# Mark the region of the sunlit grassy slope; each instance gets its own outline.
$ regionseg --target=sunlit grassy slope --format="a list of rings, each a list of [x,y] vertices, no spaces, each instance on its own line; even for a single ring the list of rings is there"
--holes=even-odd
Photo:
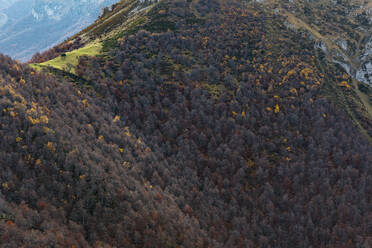
[[[99,42],[93,42],[95,43],[91,43],[86,46],[76,50],[69,52],[68,51],[65,55],[67,56],[60,56],[52,60],[39,64],[31,64],[32,67],[39,70],[43,68],[44,67],[50,67],[61,70],[69,72],[75,74],[75,68],[78,63],[79,59],[79,57],[84,56],[94,56],[99,54],[102,48],[102,44]]]
[[[95,56],[103,53],[112,42],[116,43],[117,37],[123,36],[123,31],[128,33],[137,31],[140,25],[150,21],[146,18],[146,15],[151,9],[153,7],[157,5],[157,1],[144,2],[136,0],[122,0],[114,6],[112,11],[108,14],[104,15],[93,24],[74,36],[66,42],[70,42],[77,38],[84,40],[85,46],[79,49],[64,54],[67,56],[60,56],[54,59],[38,64],[30,64],[30,66],[37,70],[41,70],[48,67],[70,73],[75,74],[75,68],[81,56]]]

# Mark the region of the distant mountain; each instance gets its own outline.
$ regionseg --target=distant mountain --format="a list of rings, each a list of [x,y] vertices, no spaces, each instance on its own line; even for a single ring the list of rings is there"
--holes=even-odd
[[[30,58],[32,54],[38,51],[42,51],[52,46],[61,42],[69,36],[79,31],[93,22],[100,14],[104,6],[109,6],[118,1],[115,0],[66,0],[62,1],[54,0],[14,0],[8,1],[0,0],[0,30],[0,52],[24,61]]]

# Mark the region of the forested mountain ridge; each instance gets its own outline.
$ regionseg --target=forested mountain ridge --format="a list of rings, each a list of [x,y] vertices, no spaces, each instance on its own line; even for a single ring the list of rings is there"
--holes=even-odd
[[[1,181],[1,220],[0,225],[1,245],[7,247],[19,247],[25,245],[32,247],[87,247],[94,244],[98,247],[103,247],[106,234],[117,236],[116,244],[121,246],[128,242],[121,228],[117,229],[115,225],[122,224],[131,226],[131,222],[146,222],[148,210],[137,207],[139,199],[151,200],[145,205],[154,210],[162,206],[158,213],[169,226],[173,222],[178,222],[168,231],[181,232],[192,237],[191,230],[187,231],[180,222],[187,221],[188,217],[177,217],[183,215],[165,191],[160,193],[136,173],[144,171],[142,167],[158,160],[140,138],[135,137],[105,103],[100,102],[98,107],[90,96],[64,82],[58,81],[54,78],[33,71],[2,56],[1,61],[1,129],[1,164],[2,168]],[[75,223],[74,219],[80,219],[81,223]],[[141,213],[130,213],[135,209]],[[164,210],[168,216],[162,216]],[[151,238],[151,234],[147,233],[147,238]]]
[[[93,26],[48,52],[34,57],[34,62],[55,59],[33,67],[47,69],[41,72],[1,56],[0,127],[1,203],[0,244],[9,247],[332,247],[370,247],[372,240],[370,221],[372,214],[372,147],[368,140],[371,123],[353,84],[353,78],[340,66],[330,61],[311,32],[300,31],[287,24],[289,17],[267,9],[262,3],[233,0],[223,1],[216,0],[128,1],[123,0],[105,13]],[[84,52],[94,52],[97,56],[84,56]]]
[[[338,80],[334,81],[334,75],[329,78],[330,83],[325,85],[328,97],[346,111],[353,121],[372,142],[370,129],[372,117],[372,90],[368,80],[368,67],[370,50],[369,34],[372,28],[372,24],[369,20],[371,2],[359,0],[352,1],[332,2],[320,0],[314,1],[285,1],[267,0],[259,3],[255,1],[242,1],[246,4],[245,8],[259,8],[270,16],[281,17],[283,25],[295,32],[300,33],[305,32],[308,39],[314,42],[309,45],[314,47],[317,61],[323,61],[317,66],[321,69],[325,68],[324,63],[342,67],[345,75],[337,75]],[[85,46],[89,48],[85,54],[96,55],[100,53],[97,49],[90,49],[88,44],[93,44],[93,48],[102,48],[103,55],[113,43],[124,34],[128,35],[143,29],[153,32],[159,31],[175,24],[176,20],[170,21],[155,14],[152,8],[156,8],[158,1],[149,1],[123,0],[116,4],[102,15],[95,23],[63,43],[44,53],[35,55],[31,62],[36,62],[43,66],[51,66],[58,69],[69,70],[77,65],[79,56],[85,53],[78,50],[77,55],[72,53],[72,60],[61,58],[53,59],[65,52],[72,51]],[[282,33],[273,30],[271,35],[282,36]],[[342,80],[342,77],[348,77],[350,80]],[[194,21],[190,15],[188,21]],[[267,24],[270,29],[271,24]]]

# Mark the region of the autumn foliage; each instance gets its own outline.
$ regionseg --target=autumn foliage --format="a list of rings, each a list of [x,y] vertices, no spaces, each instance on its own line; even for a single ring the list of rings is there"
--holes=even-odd
[[[323,71],[313,49],[314,43],[306,34],[288,29],[279,16],[270,15],[258,7],[231,0],[227,1],[208,0],[196,1],[174,0],[160,4],[149,14],[160,13],[166,22],[159,23],[155,32],[147,25],[133,35],[123,34],[104,56],[81,58],[76,72],[87,85],[74,84],[64,79],[33,71],[27,66],[19,64],[4,56],[0,57],[0,183],[0,246],[9,247],[285,247],[368,247],[371,241],[372,193],[372,147],[346,114],[329,101],[324,92],[324,86],[329,78],[344,74],[339,67],[327,67]]]

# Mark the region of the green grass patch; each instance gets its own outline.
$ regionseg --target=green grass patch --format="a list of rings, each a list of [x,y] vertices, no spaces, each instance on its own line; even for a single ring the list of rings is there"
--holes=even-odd
[[[43,67],[43,66],[38,65],[40,64],[29,64],[29,66],[38,71],[42,71]]]
[[[44,67],[51,67],[60,70],[75,74],[75,68],[78,64],[80,56],[95,56],[100,54],[102,49],[102,45],[100,42],[96,42],[88,45],[84,47],[67,53],[49,61],[44,62],[39,64],[30,64],[31,67],[37,70],[41,70]]]

